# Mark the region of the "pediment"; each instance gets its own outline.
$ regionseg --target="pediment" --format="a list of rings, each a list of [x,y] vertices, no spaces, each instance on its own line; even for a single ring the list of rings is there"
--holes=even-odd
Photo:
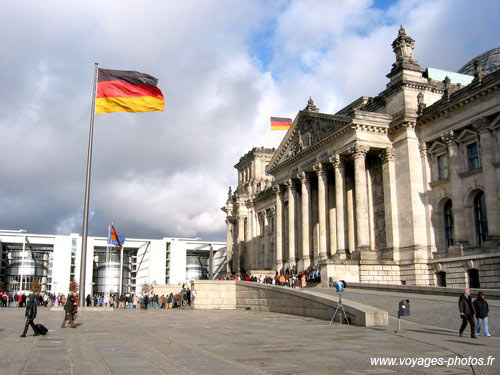
[[[476,140],[477,138],[477,133],[473,131],[468,129],[464,129],[459,135],[457,138],[457,142],[462,143],[462,142],[466,142],[470,140]]]
[[[275,152],[268,166],[268,170],[273,170],[281,164],[300,154],[305,154],[315,146],[351,122],[351,118],[344,116],[323,114],[314,112],[300,111],[294,120],[290,128]]]
[[[437,141],[434,141],[429,149],[429,153],[432,154],[438,154],[444,152],[446,152],[446,146],[444,143]]]

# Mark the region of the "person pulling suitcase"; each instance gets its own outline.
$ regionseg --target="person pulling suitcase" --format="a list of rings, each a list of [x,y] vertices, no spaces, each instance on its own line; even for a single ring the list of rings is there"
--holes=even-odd
[[[34,332],[34,336],[38,336],[39,334],[34,323],[34,319],[36,318],[37,312],[37,307],[35,299],[34,294],[30,294],[27,298],[26,303],[25,318],[26,318],[24,330],[21,336],[19,337],[26,337],[26,334],[28,330],[28,327],[31,326]]]

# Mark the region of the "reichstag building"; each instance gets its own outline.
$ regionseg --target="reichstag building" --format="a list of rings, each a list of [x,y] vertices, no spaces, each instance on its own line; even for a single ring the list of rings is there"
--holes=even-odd
[[[243,156],[235,166],[238,172],[238,187],[230,192],[223,210],[226,214],[228,267],[231,272],[261,274],[320,267],[322,281],[343,279],[353,282],[460,287],[500,288],[500,211],[499,198],[500,176],[500,47],[475,57],[457,72],[421,67],[413,55],[414,41],[402,27],[392,45],[395,57],[386,88],[375,97],[361,97],[334,114],[321,113],[312,99],[299,111],[277,150],[257,146]]]

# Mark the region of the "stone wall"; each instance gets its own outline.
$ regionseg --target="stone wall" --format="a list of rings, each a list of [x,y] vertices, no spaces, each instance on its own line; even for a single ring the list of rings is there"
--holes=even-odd
[[[303,291],[260,283],[239,281],[195,281],[192,286],[197,294],[192,306],[196,309],[225,309],[234,308],[291,314],[326,320],[331,320],[339,298],[311,291]],[[352,324],[360,326],[386,326],[388,322],[388,312],[351,301],[344,301],[343,305],[347,315],[350,319]]]
[[[433,263],[435,272],[441,271],[446,272],[446,286],[456,288],[465,288],[469,286],[467,271],[471,269],[477,269],[479,272],[479,276],[480,288],[500,288],[500,257],[497,252],[496,254],[486,255],[478,255],[474,257],[449,259],[443,259]]]
[[[236,309],[236,281],[220,280],[222,281],[214,280],[196,280],[191,283],[192,290],[194,290],[196,295],[192,303],[193,308],[198,309]]]
[[[399,285],[401,284],[400,267],[394,264],[386,264],[370,265],[360,264],[360,282],[364,283],[383,284],[394,284]]]

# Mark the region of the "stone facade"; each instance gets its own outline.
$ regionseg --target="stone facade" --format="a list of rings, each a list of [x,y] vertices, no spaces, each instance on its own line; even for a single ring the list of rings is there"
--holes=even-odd
[[[443,82],[432,80],[413,56],[414,40],[401,28],[392,46],[396,56],[386,89],[374,97],[361,97],[335,114],[321,113],[310,98],[305,108],[299,112],[277,149],[254,148],[235,165],[239,175],[238,186],[234,192],[230,189],[224,210],[227,215],[228,272],[252,273],[303,269],[320,264],[322,281],[344,279],[348,281],[386,284],[500,287],[499,261],[500,217],[499,193],[500,181],[500,70],[484,75],[479,62],[470,84],[463,86],[447,77]],[[449,73],[458,82],[460,73]]]

